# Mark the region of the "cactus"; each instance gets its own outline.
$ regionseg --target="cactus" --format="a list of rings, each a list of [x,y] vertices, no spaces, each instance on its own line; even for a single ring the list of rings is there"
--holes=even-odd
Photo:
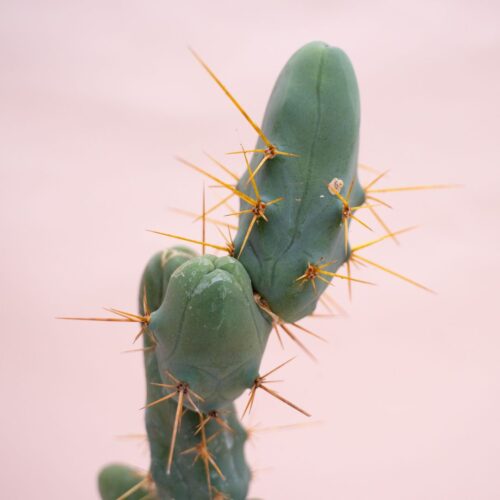
[[[221,185],[240,200],[239,221],[236,237],[222,246],[157,231],[152,232],[202,245],[202,256],[183,245],[155,254],[145,268],[140,288],[140,314],[110,309],[116,318],[69,318],[133,322],[141,324],[147,385],[146,424],[151,456],[150,473],[139,478],[137,471],[116,464],[105,467],[98,478],[102,499],[246,499],[251,475],[242,452],[247,435],[238,418],[234,402],[247,388],[251,392],[244,414],[251,409],[258,388],[309,417],[308,413],[266,385],[267,376],[288,362],[261,376],[260,364],[271,329],[281,330],[312,356],[291,327],[315,335],[296,322],[312,314],[332,280],[346,280],[350,288],[352,281],[369,283],[351,276],[350,262],[364,262],[423,288],[419,283],[359,255],[359,250],[407,230],[391,232],[374,208],[386,203],[377,196],[385,191],[373,187],[385,174],[380,174],[363,189],[357,177],[360,112],[357,83],[350,61],[343,51],[315,41],[296,51],[279,75],[268,104],[262,127],[256,124],[208,66],[194,55],[258,134],[255,149],[233,151],[245,160],[245,172],[240,178],[219,163],[237,181],[235,185],[186,160],[180,161]],[[352,220],[370,229],[357,215],[357,210],[367,208],[383,226],[387,234],[351,249],[347,230]],[[206,255],[206,248],[226,251],[226,256]],[[446,186],[418,186],[414,188],[385,188],[393,191]],[[204,225],[209,211],[204,206],[202,217]],[[347,274],[336,273],[346,263]]]

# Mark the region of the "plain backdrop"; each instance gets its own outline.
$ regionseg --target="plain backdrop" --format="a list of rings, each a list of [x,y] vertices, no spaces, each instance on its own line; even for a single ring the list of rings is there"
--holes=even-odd
[[[378,287],[355,286],[352,304],[341,282],[330,293],[348,311],[348,317],[306,320],[303,324],[329,339],[328,345],[304,338],[320,361],[314,364],[288,341],[284,353],[273,335],[262,366],[266,370],[297,354],[296,360],[282,370],[280,392],[313,414],[310,420],[260,393],[246,426],[259,426],[246,450],[255,475],[250,496],[271,500],[492,500],[500,498],[500,344],[498,323],[499,237],[500,4],[495,1],[235,1],[189,2],[112,0],[0,1],[0,189],[1,357],[0,470],[2,499],[97,499],[96,473],[103,464],[116,460],[148,468],[147,446],[142,442],[144,382],[141,354],[125,354],[137,330],[134,326],[55,321],[58,315],[100,316],[104,305],[135,311],[138,280],[148,257],[173,242],[145,231],[152,228],[199,238],[201,228],[170,207],[200,211],[202,178],[173,160],[178,153],[214,171],[202,151],[208,151],[241,172],[241,159],[225,157],[224,152],[254,144],[256,135],[188,52],[188,44],[198,50],[258,122],[274,82],[287,58],[304,43],[318,39],[343,48],[351,58],[358,75],[362,105],[360,160],[381,171],[391,169],[381,186],[439,183],[461,183],[462,189],[387,195],[394,208],[379,211],[394,230],[418,223],[421,228],[401,237],[400,247],[388,240],[363,254],[436,289],[435,296],[375,270],[356,270],[356,276],[378,282]],[[374,237],[367,230],[353,227],[353,243]],[[367,212],[364,219],[380,234],[384,233]],[[209,189],[209,201],[216,202],[222,191]],[[209,241],[222,242],[219,234],[210,228]],[[362,171],[364,183],[374,174]]]

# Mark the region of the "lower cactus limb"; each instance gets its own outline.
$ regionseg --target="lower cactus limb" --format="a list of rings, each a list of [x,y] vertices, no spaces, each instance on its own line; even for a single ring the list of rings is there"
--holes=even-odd
[[[179,403],[170,398],[162,401],[169,394],[165,385],[176,385],[160,383],[165,379],[160,372],[154,337],[150,335],[144,335],[145,361],[147,384],[146,426],[150,444],[151,462],[151,472],[160,499],[210,499],[222,494],[236,500],[246,498],[250,476],[250,471],[244,459],[243,448],[246,438],[246,433],[237,418],[233,404],[205,413],[195,411],[191,408],[182,408],[182,421],[177,423],[177,435],[173,434],[179,414]],[[144,272],[140,301],[141,314],[146,315],[148,310],[157,311],[165,299],[165,293],[172,276],[179,267],[196,260],[193,254],[180,246],[153,257]]]
[[[101,470],[98,479],[98,487],[102,500],[157,500],[158,498],[155,493],[150,475],[145,475],[134,469],[122,464],[110,464]]]

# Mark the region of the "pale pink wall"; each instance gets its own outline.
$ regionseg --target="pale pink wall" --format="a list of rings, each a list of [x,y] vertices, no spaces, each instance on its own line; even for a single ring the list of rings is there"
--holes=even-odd
[[[137,284],[143,265],[152,253],[170,243],[145,231],[148,227],[197,236],[200,229],[167,210],[169,206],[199,209],[201,179],[172,160],[176,153],[204,163],[203,149],[220,157],[240,144],[253,145],[255,135],[185,49],[189,43],[201,53],[259,121],[275,77],[290,54],[305,42],[318,38],[347,50],[359,76],[363,110],[361,160],[391,172],[391,184],[450,182],[466,185],[463,190],[391,196],[397,210],[386,217],[394,229],[418,223],[423,228],[402,238],[401,248],[387,242],[367,254],[437,289],[436,297],[370,270],[362,275],[381,284],[375,288],[356,286],[353,305],[349,305],[343,283],[332,292],[350,311],[350,318],[305,323],[330,339],[329,347],[309,342],[321,361],[316,366],[302,355],[283,371],[282,393],[311,411],[320,425],[261,434],[247,451],[257,472],[251,495],[274,500],[314,499],[357,500],[491,500],[500,498],[500,342],[497,321],[499,266],[499,171],[500,5],[493,1],[375,1],[371,2],[281,1],[225,2],[39,1],[3,1],[0,5],[0,143],[1,297],[3,332],[1,347],[2,403],[0,434],[2,499],[95,499],[95,471],[110,459],[147,467],[147,456],[136,442],[115,440],[116,435],[141,432],[144,383],[140,355],[119,353],[129,347],[135,329],[101,324],[56,322],[54,316],[64,314],[94,315],[105,305],[134,310]],[[251,420],[264,426],[304,422],[304,418],[260,394]],[[271,368],[297,351],[292,345],[283,354],[273,338],[263,366]],[[370,234],[356,230],[355,241],[364,241]]]

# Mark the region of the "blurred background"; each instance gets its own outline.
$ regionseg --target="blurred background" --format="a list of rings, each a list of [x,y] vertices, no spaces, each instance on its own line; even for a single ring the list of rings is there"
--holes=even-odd
[[[310,421],[261,393],[246,424],[258,428],[246,450],[255,473],[250,496],[271,500],[319,499],[352,500],[491,500],[500,498],[500,379],[498,319],[499,235],[500,3],[493,1],[220,1],[214,2],[1,0],[0,5],[0,285],[3,332],[0,353],[2,401],[0,463],[3,499],[97,499],[96,475],[101,465],[114,460],[148,468],[142,412],[145,388],[141,353],[126,353],[137,330],[133,326],[56,321],[55,315],[100,316],[104,305],[135,311],[138,284],[143,267],[153,252],[175,243],[145,230],[156,229],[198,238],[202,228],[170,207],[200,211],[202,178],[172,159],[177,153],[215,171],[202,152],[207,151],[242,172],[241,158],[227,158],[225,152],[255,143],[255,134],[186,49],[193,45],[259,123],[276,76],[290,55],[304,43],[318,39],[346,50],[358,74],[362,105],[360,160],[379,171],[391,170],[379,187],[442,183],[462,184],[462,189],[400,193],[384,197],[394,208],[379,211],[393,230],[416,224],[421,228],[400,237],[400,247],[387,240],[362,254],[437,290],[435,296],[375,270],[355,270],[357,277],[378,282],[378,287],[355,286],[351,304],[343,282],[330,289],[330,295],[347,310],[348,316],[305,320],[304,325],[329,339],[328,345],[304,338],[320,362],[314,363],[288,342],[284,353],[273,335],[262,366],[269,369],[296,354],[298,358],[282,370],[280,392],[313,414]],[[353,227],[353,243],[374,238],[367,230]],[[217,201],[221,190],[208,190],[209,201]],[[222,239],[212,227],[209,240],[217,244]],[[377,174],[361,171],[365,184]],[[368,213],[364,219],[383,233]]]

